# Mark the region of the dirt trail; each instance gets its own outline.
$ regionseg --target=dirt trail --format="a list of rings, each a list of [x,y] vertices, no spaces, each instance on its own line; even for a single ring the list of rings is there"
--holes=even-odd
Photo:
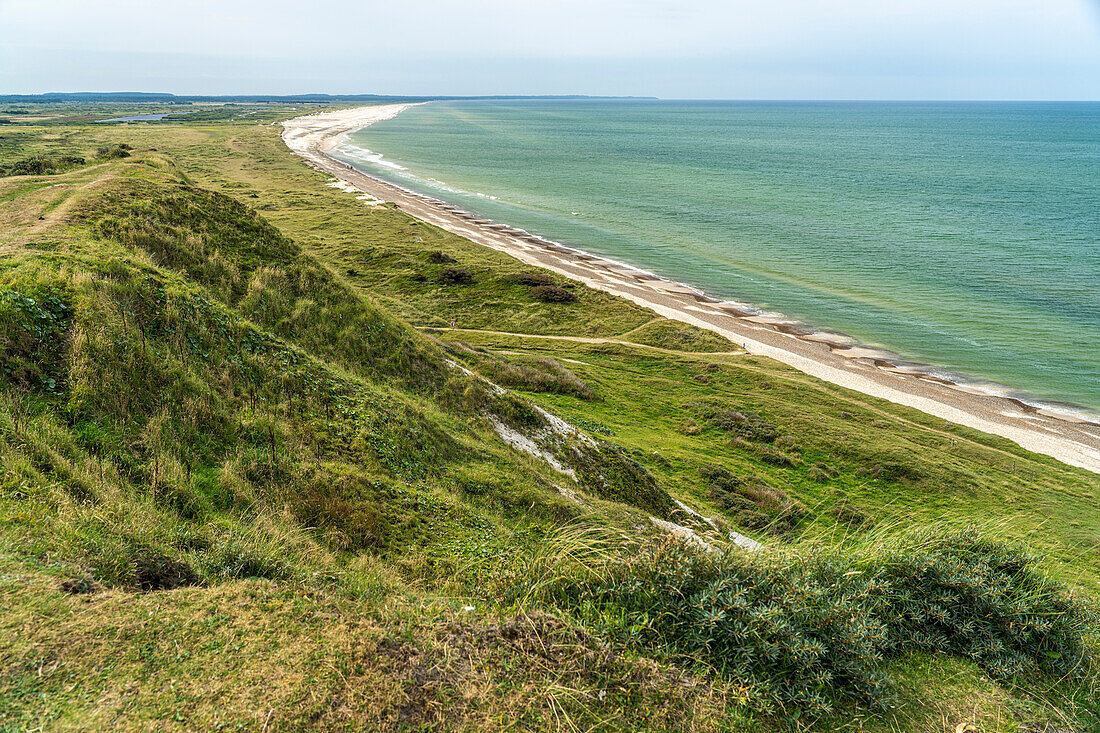
[[[589,337],[558,335],[527,334],[492,330],[426,326],[415,326],[420,331],[436,331],[463,332],[530,339],[541,339],[567,341],[590,344],[613,344],[650,350],[673,355],[699,356],[744,355],[748,354],[745,350],[725,351],[715,351],[696,352],[671,349],[618,339],[602,337]]]

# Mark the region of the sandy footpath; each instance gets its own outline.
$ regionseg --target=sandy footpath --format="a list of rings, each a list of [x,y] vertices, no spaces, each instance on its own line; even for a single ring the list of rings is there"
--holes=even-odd
[[[693,288],[614,261],[589,254],[534,236],[524,231],[479,218],[460,209],[369,176],[327,155],[348,133],[393,116],[412,105],[392,104],[350,109],[301,117],[283,122],[283,139],[290,148],[317,168],[378,199],[394,203],[403,211],[475,242],[506,253],[530,265],[544,268],[602,290],[629,299],[666,317],[715,331],[754,354],[766,356],[833,384],[916,409],[954,423],[1007,438],[1030,450],[1065,462],[1100,474],[1100,424],[1060,411],[1039,409],[1016,400],[948,382],[834,334],[808,333],[804,327],[779,317],[761,316],[729,302],[714,299]]]

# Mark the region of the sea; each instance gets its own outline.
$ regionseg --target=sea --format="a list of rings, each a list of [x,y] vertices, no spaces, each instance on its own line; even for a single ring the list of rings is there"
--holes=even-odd
[[[931,366],[939,376],[1041,404],[1100,414],[1100,103],[1007,103],[761,102],[622,100],[520,101],[435,101],[349,135],[335,155],[370,174],[506,224],[691,285],[715,297],[786,315],[816,329],[840,333],[909,361]]]

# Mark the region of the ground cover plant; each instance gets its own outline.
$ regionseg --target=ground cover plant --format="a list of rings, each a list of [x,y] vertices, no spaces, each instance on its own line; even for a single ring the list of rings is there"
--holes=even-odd
[[[923,651],[953,654],[977,662],[985,672],[1006,681],[1044,672],[1065,680],[1089,676],[1096,616],[1090,606],[1035,571],[1035,559],[1018,547],[990,540],[972,529],[940,536],[908,537],[887,547],[860,553],[819,549],[802,553],[750,555],[737,551],[708,555],[676,542],[644,550],[640,556],[585,577],[560,579],[543,590],[550,601],[580,613],[590,623],[635,646],[702,663],[735,679],[751,681],[782,707],[817,715],[832,713],[838,698],[851,698],[884,710],[893,702],[891,679],[882,671],[887,656]]]

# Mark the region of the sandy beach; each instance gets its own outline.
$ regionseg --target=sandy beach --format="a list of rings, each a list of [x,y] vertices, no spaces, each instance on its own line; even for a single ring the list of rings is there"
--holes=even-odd
[[[953,383],[836,334],[811,332],[800,324],[775,316],[763,316],[736,304],[712,298],[696,289],[617,262],[566,247],[503,224],[485,220],[450,205],[369,176],[327,155],[348,133],[393,116],[412,105],[392,104],[350,109],[301,117],[283,122],[283,139],[290,148],[318,169],[375,198],[396,204],[404,212],[475,242],[596,288],[628,299],[663,316],[717,332],[754,354],[766,356],[827,382],[913,408],[945,420],[1010,439],[1026,449],[1053,457],[1070,465],[1100,473],[1100,424],[1073,413],[1035,407],[1016,399]]]

